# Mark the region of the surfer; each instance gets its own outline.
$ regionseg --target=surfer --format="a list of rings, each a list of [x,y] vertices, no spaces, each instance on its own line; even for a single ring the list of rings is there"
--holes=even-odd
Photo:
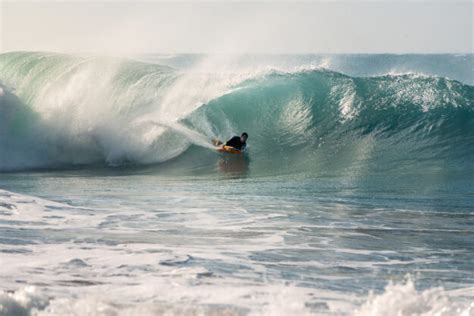
[[[246,142],[248,138],[248,133],[244,132],[239,136],[235,136],[230,139],[224,144],[221,141],[217,140],[213,140],[214,145],[217,146],[222,146],[220,145],[226,146],[230,146],[241,151],[243,151],[246,147]]]

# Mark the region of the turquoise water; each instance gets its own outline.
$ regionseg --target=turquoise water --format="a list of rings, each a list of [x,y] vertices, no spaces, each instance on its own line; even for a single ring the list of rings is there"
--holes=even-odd
[[[0,304],[8,314],[38,310],[47,313],[101,313],[270,315],[323,314],[472,314],[474,291],[474,89],[471,78],[453,66],[449,77],[436,65],[430,68],[434,56],[343,55],[346,71],[341,70],[341,56],[272,56],[263,61],[245,56],[226,68],[209,57],[175,56],[165,58],[161,56],[143,56],[140,61],[88,56],[84,57],[41,53],[12,53],[0,55],[0,78],[2,82],[0,142],[0,256],[2,263]],[[208,146],[211,138],[225,139],[244,130],[249,133],[249,149],[244,156],[221,155]],[[473,66],[473,55],[435,55],[447,65]],[[354,74],[358,63],[370,65],[374,73]]]

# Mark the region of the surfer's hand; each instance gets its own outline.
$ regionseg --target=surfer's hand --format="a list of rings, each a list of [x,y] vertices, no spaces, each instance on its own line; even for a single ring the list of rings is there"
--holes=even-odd
[[[212,144],[215,146],[220,146],[224,144],[219,140],[217,139],[212,139]]]

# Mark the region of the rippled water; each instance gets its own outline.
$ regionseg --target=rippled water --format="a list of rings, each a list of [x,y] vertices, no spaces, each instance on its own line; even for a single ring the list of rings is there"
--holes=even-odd
[[[403,185],[412,179],[400,177],[397,182],[387,183],[383,176],[375,176],[370,186],[335,177],[309,179],[304,177],[258,178],[224,174],[211,179],[200,177],[167,177],[155,175],[133,175],[119,171],[98,175],[87,171],[17,174],[3,175],[0,185],[15,191],[42,196],[47,200],[1,192],[1,232],[2,284],[5,289],[16,289],[32,285],[40,297],[68,298],[67,302],[55,301],[47,303],[48,308],[80,308],[74,305],[85,299],[98,314],[98,304],[104,304],[111,310],[125,310],[139,306],[148,314],[159,310],[177,313],[257,314],[332,313],[352,314],[356,309],[375,309],[367,295],[374,290],[378,298],[397,302],[395,307],[382,302],[388,312],[400,310],[407,299],[414,296],[415,300],[406,310],[432,312],[442,307],[451,313],[456,310],[467,312],[473,297],[474,223],[472,187],[458,182],[463,191],[448,192],[445,188],[425,187],[425,192],[416,188],[421,184]],[[426,293],[439,286],[445,288],[432,294],[432,301],[423,306]],[[399,285],[384,291],[390,279]],[[407,274],[411,275],[417,287],[405,279]],[[442,305],[433,304],[445,297]]]

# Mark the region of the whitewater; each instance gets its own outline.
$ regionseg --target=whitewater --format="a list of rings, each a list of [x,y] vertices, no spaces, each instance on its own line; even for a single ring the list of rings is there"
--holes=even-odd
[[[0,315],[452,315],[474,315],[474,55],[468,55],[145,55],[126,58],[34,52],[13,52],[0,55]],[[209,142],[214,138],[225,140],[244,131],[250,134],[247,153],[236,156],[217,153]]]

